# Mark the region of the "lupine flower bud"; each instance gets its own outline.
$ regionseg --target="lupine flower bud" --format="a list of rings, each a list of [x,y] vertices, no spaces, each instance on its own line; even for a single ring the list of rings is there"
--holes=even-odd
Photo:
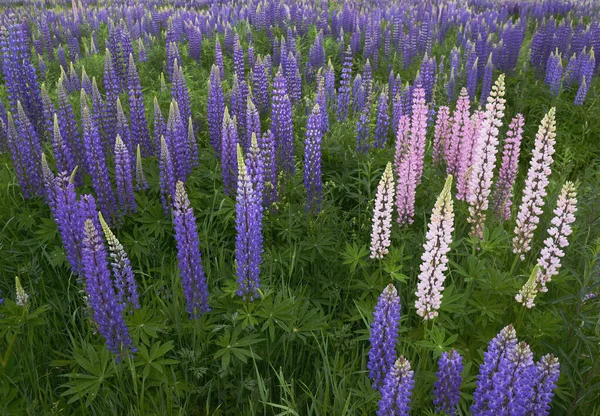
[[[391,227],[392,223],[392,215],[394,196],[394,180],[392,170],[392,166],[389,161],[379,183],[375,202],[373,218],[373,226],[371,236],[371,258],[376,258],[381,259],[389,252]]]
[[[180,272],[184,294],[186,299],[186,309],[190,316],[190,319],[196,318],[210,310],[208,303],[208,290],[201,259],[197,229],[193,210],[182,182],[178,181],[176,185],[176,190],[174,200],[173,217],[178,254],[178,265]]]
[[[450,248],[454,223],[453,203],[451,194],[452,182],[452,176],[449,175],[433,209],[424,246],[424,253],[421,258],[423,262],[420,267],[419,281],[416,294],[417,298],[415,305],[418,315],[426,320],[435,318],[438,314],[438,310],[441,304],[443,285],[448,261],[447,254]]]
[[[474,150],[472,171],[469,177],[468,188],[469,215],[468,222],[472,224],[470,235],[483,239],[483,229],[487,211],[493,176],[495,168],[499,129],[502,125],[502,119],[504,115],[505,104],[504,93],[504,74],[501,74],[493,87],[489,97],[484,118]]]
[[[509,220],[512,203],[513,187],[517,175],[524,120],[522,114],[518,114],[511,120],[505,141],[501,166],[493,197],[493,207],[497,216],[504,220]]]
[[[454,349],[449,352],[443,352],[438,362],[437,380],[434,384],[434,404],[438,413],[443,412],[450,416],[456,415],[456,407],[460,399],[460,387],[462,383],[461,373],[463,369],[463,357]]]
[[[377,416],[408,416],[410,412],[410,404],[411,396],[414,385],[414,371],[411,369],[410,362],[401,355],[396,361],[386,376],[382,390],[382,397],[379,403],[379,408],[377,412]]]
[[[530,244],[539,221],[539,216],[543,213],[544,198],[547,194],[546,188],[549,183],[549,177],[553,160],[556,131],[555,116],[555,108],[551,108],[542,120],[536,136],[535,145],[523,193],[523,197],[516,220],[515,236],[513,240],[513,252],[520,255],[523,261],[526,254],[531,248]]]
[[[401,307],[400,300],[396,289],[393,284],[389,284],[383,291],[380,296],[374,312],[374,317],[371,327],[369,358],[367,366],[369,370],[369,376],[373,383],[373,388],[380,389],[383,387],[386,376],[392,367],[396,358],[396,350],[395,348],[398,336],[398,328],[400,320]]]
[[[21,284],[20,280],[18,276],[15,277],[16,299],[16,305],[21,306],[19,307],[27,308],[29,297],[29,296],[25,291]]]

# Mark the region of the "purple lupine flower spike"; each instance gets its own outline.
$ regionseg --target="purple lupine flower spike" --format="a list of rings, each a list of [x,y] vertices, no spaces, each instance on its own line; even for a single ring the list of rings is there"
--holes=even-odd
[[[260,279],[260,266],[262,255],[262,244],[261,213],[260,202],[257,197],[243,157],[241,147],[238,143],[237,148],[238,178],[236,205],[236,229],[237,233],[236,240],[236,271],[238,287],[237,295],[248,301],[253,301],[259,297]]]
[[[238,138],[236,117],[231,118],[230,116],[228,107],[226,107],[224,113],[222,131],[221,164],[224,187],[224,193],[227,195],[232,195],[235,191],[238,174],[237,157],[237,152]]]
[[[165,214],[168,213],[172,206],[175,193],[175,173],[169,148],[163,135],[161,138],[161,143],[159,164],[160,182],[160,187],[161,201]]]
[[[540,359],[535,366],[535,372],[533,380],[534,396],[528,405],[528,415],[537,416],[545,416],[549,414],[551,401],[554,395],[553,391],[556,387],[556,383],[560,374],[560,365],[558,359],[551,354],[547,354]]]
[[[188,176],[191,173],[192,169],[199,165],[199,158],[198,147],[194,130],[194,125],[191,116],[187,120],[188,129],[187,130],[187,142],[189,158],[189,163],[187,171]]]
[[[295,169],[294,160],[294,137],[292,119],[292,106],[288,95],[286,92],[286,80],[280,67],[274,81],[273,94],[271,130],[275,135],[277,146],[277,161],[279,169],[288,174],[293,174]]]
[[[141,144],[142,150],[145,155],[152,155],[153,152],[146,120],[144,103],[140,81],[133,55],[129,54],[129,60],[127,81],[131,119],[131,133],[133,137],[135,145]]]
[[[498,371],[502,360],[511,354],[516,349],[517,341],[515,329],[512,325],[508,325],[500,331],[500,333],[490,342],[487,350],[484,354],[484,361],[480,366],[476,389],[473,395],[474,403],[471,408],[472,415],[482,415],[489,411],[489,406],[492,392],[494,387],[493,378]]]
[[[251,144],[252,135],[254,134],[259,138],[261,134],[261,130],[260,117],[258,110],[255,105],[250,94],[249,94],[247,98],[246,109],[246,136],[249,147]]]
[[[135,183],[136,190],[141,191],[149,188],[143,169],[141,151],[139,143],[136,149],[136,185]]]
[[[377,109],[377,118],[375,130],[374,135],[374,148],[383,148],[387,142],[388,137],[389,133],[389,126],[390,122],[389,113],[388,94],[387,87],[384,87],[383,91],[379,94]]]
[[[84,224],[83,255],[83,276],[85,280],[85,288],[95,321],[99,327],[99,331],[105,339],[109,350],[114,354],[118,354],[134,348],[133,343],[123,316],[124,305],[117,301],[115,290],[112,285],[111,276],[108,266],[107,255],[101,235],[101,232],[91,218],[86,218]]]
[[[68,142],[65,141],[61,133],[57,113],[52,116],[54,120],[53,125],[53,137],[52,146],[56,161],[56,167],[58,172],[71,172],[75,168],[76,164],[70,148]]]
[[[436,407],[436,412],[444,412],[449,416],[454,416],[456,413],[456,407],[460,399],[460,387],[462,383],[461,373],[463,369],[463,357],[454,349],[449,352],[443,352],[438,362],[437,380],[434,384],[434,404]]]
[[[258,142],[257,135],[253,134],[250,141],[250,147],[247,155],[246,162],[248,173],[252,183],[256,198],[258,201],[259,208],[262,213],[262,202],[264,198],[265,178],[265,164],[264,155],[259,146]],[[262,214],[260,217],[262,223]]]
[[[264,164],[265,171],[264,180],[264,185],[263,206],[268,206],[277,200],[277,175],[275,153],[276,148],[274,134],[269,130],[263,134],[259,143],[259,146]]]
[[[495,212],[498,217],[504,220],[509,220],[512,205],[513,187],[517,174],[523,129],[524,121],[523,115],[517,114],[512,120],[509,126],[504,145],[502,161],[492,200],[493,200],[493,207]]]
[[[213,64],[210,76],[208,97],[207,102],[207,114],[209,137],[210,143],[217,155],[221,155],[221,132],[225,107],[219,67]]]
[[[178,265],[180,272],[184,294],[186,299],[186,309],[191,319],[196,318],[211,310],[208,304],[208,290],[204,271],[202,266],[198,235],[194,213],[182,181],[177,181],[174,202],[173,217],[178,254]]]
[[[319,212],[323,196],[321,172],[321,143],[323,135],[322,120],[321,110],[319,104],[315,104],[311,114],[308,119],[306,134],[304,156],[304,185],[307,193],[306,200],[305,209],[310,212]]]
[[[132,163],[129,151],[119,135],[117,135],[115,143],[114,154],[116,183],[117,187],[117,195],[119,210],[121,215],[127,215],[136,212],[137,208],[137,205],[135,201],[133,186]]]
[[[157,97],[155,95],[154,100],[154,138],[153,136],[154,142],[154,147],[157,154],[160,154],[160,150],[161,142],[160,144],[161,137],[166,134],[166,125],[163,114],[158,101]]]
[[[396,345],[401,314],[401,302],[394,284],[389,284],[381,293],[374,311],[374,317],[371,327],[369,358],[367,366],[369,370],[369,376],[373,383],[373,388],[381,390],[384,385],[386,376],[393,367],[396,356]]]
[[[410,403],[413,387],[414,389],[414,372],[411,368],[410,363],[404,356],[400,356],[395,362],[386,376],[383,386],[381,390],[382,394],[382,398],[379,402],[379,408],[377,412],[377,416],[408,416],[410,412]]]
[[[136,282],[131,264],[126,252],[120,242],[111,230],[100,212],[98,214],[100,224],[105,235],[110,255],[111,267],[114,277],[114,283],[117,290],[116,296],[118,302],[126,305],[129,304],[135,309],[139,309],[139,297]]]
[[[351,85],[353,59],[350,47],[348,47],[345,53],[341,77],[340,86],[338,90],[338,97],[337,118],[339,122],[344,122],[348,116],[350,102],[351,100]]]

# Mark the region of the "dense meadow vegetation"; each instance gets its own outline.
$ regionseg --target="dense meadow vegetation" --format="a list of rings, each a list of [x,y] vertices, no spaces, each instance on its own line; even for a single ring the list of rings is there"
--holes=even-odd
[[[295,1],[290,0],[3,1],[0,16],[0,415],[432,415],[600,415],[600,122],[599,85],[600,5],[585,0]]]

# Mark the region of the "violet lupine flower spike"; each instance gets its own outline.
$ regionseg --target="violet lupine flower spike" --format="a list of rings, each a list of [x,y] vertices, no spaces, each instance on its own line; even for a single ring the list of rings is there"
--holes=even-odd
[[[236,207],[236,269],[238,288],[237,295],[248,301],[253,301],[259,297],[260,282],[259,278],[262,253],[262,233],[260,217],[261,213],[260,202],[256,196],[253,187],[242,153],[241,145],[237,144],[238,177]]]
[[[493,389],[488,395],[488,401],[489,411],[485,414],[500,415],[525,415],[534,396],[533,381],[535,369],[532,353],[529,346],[524,342],[519,342],[514,349],[510,351],[501,359],[497,372],[493,377]]]
[[[541,121],[536,137],[533,154],[527,176],[523,193],[523,198],[517,216],[515,231],[515,236],[513,240],[513,252],[520,255],[521,260],[524,260],[526,254],[531,248],[530,244],[539,221],[539,216],[543,213],[544,199],[547,194],[546,190],[549,180],[553,158],[556,133],[555,108],[551,108]]]
[[[371,253],[370,257],[381,259],[389,252],[389,247],[391,243],[390,239],[392,220],[392,214],[394,199],[394,181],[391,162],[388,162],[378,186],[377,194],[375,204],[373,218],[373,226],[371,236]]]
[[[169,149],[164,136],[161,136],[161,143],[159,164],[160,188],[161,202],[165,213],[168,213],[172,205],[175,192],[175,173]]]
[[[133,56],[130,53],[129,58],[128,73],[127,82],[130,108],[131,126],[131,134],[136,145],[141,144],[144,155],[152,155],[153,151],[148,130],[145,112],[144,101],[139,77]]]
[[[379,408],[377,412],[377,416],[408,416],[410,412],[410,403],[413,387],[414,389],[414,372],[411,368],[410,363],[404,356],[400,356],[391,368],[387,375],[381,390],[382,396],[379,402]]]
[[[373,383],[373,389],[380,389],[384,386],[384,382],[387,374],[392,367],[396,358],[396,344],[398,336],[398,328],[401,316],[401,305],[397,290],[394,285],[390,283],[381,293],[374,311],[374,317],[371,327],[370,341],[371,345],[368,356],[369,360],[367,366],[369,370],[369,376]]]
[[[561,259],[565,254],[563,249],[568,246],[568,237],[572,232],[571,224],[575,221],[576,204],[577,204],[575,185],[571,182],[566,182],[563,186],[557,202],[557,206],[554,212],[554,217],[551,221],[552,225],[548,231],[549,236],[544,242],[544,247],[537,262],[537,267],[535,282],[528,281],[516,296],[516,300],[529,308],[535,306],[534,300],[538,292],[547,292],[547,283],[550,282],[552,277],[558,274],[561,263]]]
[[[177,181],[174,201],[173,218],[178,254],[178,265],[182,281],[182,284],[187,306],[186,309],[190,316],[190,319],[196,318],[205,313],[211,311],[208,302],[208,290],[205,276],[201,261],[201,256],[197,228],[193,211],[182,181]]]
[[[111,267],[113,272],[115,286],[117,290],[117,301],[125,305],[129,303],[134,309],[139,309],[139,297],[136,283],[132,267],[129,259],[122,245],[111,230],[99,211],[98,215],[101,226],[105,236],[110,254]]]
[[[558,359],[551,354],[547,354],[540,359],[535,365],[535,374],[533,379],[534,397],[529,403],[527,415],[536,416],[545,416],[549,414],[551,401],[554,395],[553,391],[556,387],[556,383],[560,374],[560,365]]]
[[[477,387],[473,394],[474,402],[471,411],[473,415],[481,415],[488,414],[489,410],[489,406],[490,396],[494,387],[493,380],[494,375],[498,372],[501,361],[515,350],[517,342],[516,331],[512,325],[508,325],[500,331],[500,332],[489,344],[488,348],[484,354],[484,361],[480,366],[477,378]]]
[[[435,126],[433,145],[433,162],[435,166],[441,164],[444,158],[444,150],[448,144],[447,142],[450,140],[451,132],[450,112],[448,106],[439,106]]]
[[[238,136],[236,115],[232,119],[230,116],[228,107],[225,107],[222,130],[221,162],[222,174],[224,186],[224,192],[226,195],[230,195],[235,192],[236,182],[238,174],[237,157],[237,152]]]
[[[497,216],[504,220],[509,220],[512,205],[513,187],[517,174],[524,121],[523,114],[517,114],[511,121],[505,142],[503,152],[502,163],[500,169],[498,178],[492,200],[494,210]]]
[[[304,155],[304,185],[307,192],[305,209],[310,212],[319,212],[321,203],[323,197],[321,171],[321,143],[323,135],[322,120],[322,113],[319,104],[315,104],[307,122],[307,126]]]
[[[223,121],[223,116],[225,108],[223,92],[221,81],[221,74],[218,66],[214,65],[213,64],[210,76],[207,104],[207,118],[210,143],[217,155],[220,155],[221,149],[221,132]]]
[[[124,305],[117,301],[116,294],[112,284],[108,263],[107,255],[100,231],[91,218],[86,218],[84,225],[83,254],[83,274],[85,281],[85,288],[93,313],[94,319],[99,327],[99,331],[105,339],[109,350],[115,354],[134,348],[128,329],[123,316]]]
[[[416,294],[417,298],[415,305],[418,315],[426,320],[435,318],[438,314],[438,310],[441,304],[443,285],[446,277],[444,274],[447,269],[448,260],[447,255],[450,249],[454,224],[453,203],[451,193],[453,177],[449,175],[433,209],[424,246],[424,253],[421,258],[423,262],[420,267],[419,282]]]
[[[462,383],[462,378],[461,373],[463,369],[462,359],[464,358],[454,349],[449,352],[443,352],[438,362],[437,380],[434,384],[434,403],[437,413],[443,412],[450,416],[456,415],[456,407],[460,399],[460,387]]]
[[[115,169],[115,173],[117,188],[117,196],[121,216],[136,212],[137,206],[134,195],[133,184],[132,165],[129,151],[126,145],[121,139],[120,135],[116,135],[114,153]]]
[[[489,198],[496,162],[499,129],[502,125],[502,119],[504,115],[505,103],[504,95],[505,91],[504,74],[500,74],[489,95],[483,122],[480,127],[473,155],[473,166],[469,176],[467,200],[469,204],[469,214],[468,222],[472,224],[470,235],[482,239],[485,219],[489,203]]]
[[[141,191],[149,188],[143,169],[141,151],[139,143],[136,149],[136,180],[135,184],[136,190]]]

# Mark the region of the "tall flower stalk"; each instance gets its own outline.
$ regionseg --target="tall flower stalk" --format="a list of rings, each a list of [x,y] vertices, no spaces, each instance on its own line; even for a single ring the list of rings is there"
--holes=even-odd
[[[379,402],[379,408],[377,412],[377,416],[408,416],[410,412],[410,404],[412,392],[414,385],[414,372],[411,368],[410,362],[403,356],[400,356],[395,362],[386,376],[382,390],[382,397]]]
[[[425,320],[436,318],[441,303],[443,286],[446,277],[444,274],[447,269],[448,260],[447,255],[450,249],[454,224],[454,218],[453,203],[451,194],[452,182],[452,176],[449,175],[433,209],[424,246],[424,253],[421,258],[423,262],[420,267],[419,281],[416,294],[417,298],[415,305],[418,315]]]
[[[436,373],[437,379],[434,385],[434,404],[436,407],[436,412],[444,412],[450,416],[456,415],[456,407],[460,399],[460,387],[462,383],[461,373],[463,369],[463,358],[455,349],[448,352],[443,352],[438,362],[438,372]]]
[[[373,226],[371,236],[371,258],[375,258],[382,259],[389,251],[389,247],[391,243],[390,239],[392,220],[392,215],[394,196],[394,180],[392,170],[392,165],[388,162],[378,186],[377,194],[375,204],[373,218]]]

